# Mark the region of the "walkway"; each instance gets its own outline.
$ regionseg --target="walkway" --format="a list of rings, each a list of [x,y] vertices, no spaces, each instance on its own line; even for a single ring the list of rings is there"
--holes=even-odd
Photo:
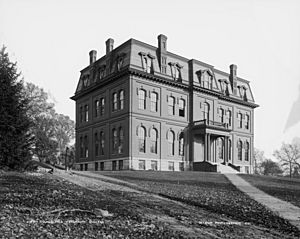
[[[292,224],[298,228],[300,229],[300,208],[291,204],[291,203],[284,201],[269,195],[253,186],[239,176],[235,174],[224,174],[232,183],[234,185],[240,190],[245,193],[258,202],[262,204],[274,212],[277,213],[283,218],[287,220]]]

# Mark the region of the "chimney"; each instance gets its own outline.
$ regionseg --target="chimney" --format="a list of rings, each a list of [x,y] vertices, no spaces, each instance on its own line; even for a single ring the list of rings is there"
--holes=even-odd
[[[113,49],[114,40],[111,38],[109,38],[106,42],[106,54],[110,53]]]
[[[159,51],[163,51],[166,52],[167,50],[167,37],[165,35],[161,34],[158,36],[158,45]]]
[[[92,50],[89,52],[90,60],[90,65],[94,63],[96,61],[97,55],[97,51],[96,50]]]
[[[160,70],[162,74],[166,74],[167,72],[167,38],[165,35],[161,34],[158,37],[158,60],[160,68]]]
[[[233,95],[237,95],[237,66],[233,64],[231,64],[230,67],[230,74],[229,78],[231,85],[233,93]]]

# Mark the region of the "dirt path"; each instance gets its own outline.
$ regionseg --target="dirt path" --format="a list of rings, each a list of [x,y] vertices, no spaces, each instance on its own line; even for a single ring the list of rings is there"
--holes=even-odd
[[[300,208],[291,204],[291,203],[281,200],[270,195],[264,192],[253,186],[239,176],[235,174],[224,174],[231,182],[234,185],[240,190],[245,193],[258,202],[264,205],[272,211],[277,213],[282,217],[298,228],[300,229]]]
[[[192,206],[165,198],[140,190],[138,186],[121,180],[115,179],[101,175],[88,172],[77,172],[73,173],[56,170],[53,174],[63,179],[94,191],[111,190],[122,195],[121,197],[120,204],[126,207],[131,207],[133,211],[145,218],[158,222],[181,234],[185,237],[200,238],[291,238],[279,232],[249,224],[242,222],[238,222],[219,214],[209,212],[201,208]]]

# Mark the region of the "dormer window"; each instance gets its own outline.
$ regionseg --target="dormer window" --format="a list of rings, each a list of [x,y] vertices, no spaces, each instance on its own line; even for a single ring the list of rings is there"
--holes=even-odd
[[[181,69],[184,67],[182,66],[178,63],[175,63],[169,62],[170,67],[172,76],[175,79],[173,80],[181,81],[182,79],[181,73]]]
[[[218,82],[219,80],[220,89],[223,94],[229,95],[228,83],[226,79],[219,79]]]
[[[83,75],[83,85],[84,87],[88,87],[89,85],[89,75],[85,75],[84,77]]]
[[[99,80],[103,79],[105,75],[105,65],[101,65],[103,66],[100,66],[99,71]]]
[[[147,54],[143,52],[140,52],[139,54],[141,57],[142,63],[142,67],[145,72],[149,73],[153,73],[154,69],[153,71],[153,59],[154,59],[156,58],[149,53]]]
[[[118,55],[117,58],[117,69],[119,72],[122,67],[123,66],[125,53],[122,53]]]
[[[199,70],[201,71],[197,71],[196,73],[198,76],[199,82],[201,87],[209,89],[212,89],[213,87],[213,75],[211,71],[209,70]]]
[[[246,95],[247,88],[244,86],[239,86],[237,87],[239,90],[240,96],[243,100],[247,101],[247,93]]]

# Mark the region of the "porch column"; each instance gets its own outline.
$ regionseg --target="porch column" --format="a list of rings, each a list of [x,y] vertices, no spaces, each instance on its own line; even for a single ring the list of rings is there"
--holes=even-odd
[[[207,134],[207,161],[211,161],[211,134]]]
[[[204,145],[204,161],[208,161],[208,156],[207,158],[208,153],[207,146],[208,142],[208,138],[206,133],[204,136],[204,142],[205,140]]]
[[[228,151],[229,153],[228,148],[228,138],[229,137],[225,136],[224,145],[225,156],[224,154],[225,158],[224,156],[224,163],[227,164],[228,162]]]

